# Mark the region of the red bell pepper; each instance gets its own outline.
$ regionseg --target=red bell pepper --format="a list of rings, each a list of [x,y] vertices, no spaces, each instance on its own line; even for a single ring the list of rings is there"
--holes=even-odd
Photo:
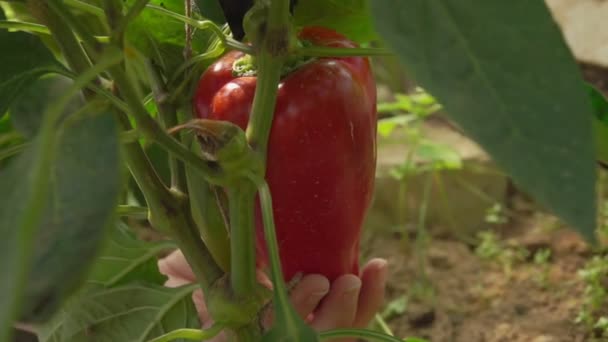
[[[359,243],[363,221],[372,198],[376,166],[376,89],[369,61],[366,57],[343,57],[339,58],[319,58],[306,63],[282,78],[278,90],[278,97],[268,144],[266,178],[273,197],[274,215],[283,271],[287,281],[299,272],[323,274],[331,280],[343,274],[359,272]],[[256,76],[239,77],[233,74],[233,63],[244,55],[236,50],[228,53],[208,68],[200,79],[193,102],[196,115],[200,118],[230,121],[246,129],[256,86]],[[357,47],[355,43],[328,28],[310,27],[302,30],[299,35],[300,39],[317,46],[340,47]],[[258,265],[264,268],[268,261],[263,235],[262,216],[257,202],[256,214]]]

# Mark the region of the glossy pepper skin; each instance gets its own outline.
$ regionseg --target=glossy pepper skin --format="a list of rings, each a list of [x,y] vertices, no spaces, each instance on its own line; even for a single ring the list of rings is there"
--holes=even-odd
[[[359,272],[359,242],[363,221],[372,198],[376,165],[376,89],[369,61],[363,57],[321,58],[305,64],[282,78],[279,86],[278,97],[268,144],[266,177],[272,194],[277,235],[285,280],[289,280],[299,272],[323,274],[332,280],[343,274]],[[231,121],[245,130],[248,121],[256,84],[256,77],[235,77],[232,73],[232,65],[243,53],[232,51],[209,67],[200,79],[193,103],[196,115],[201,118]],[[355,44],[336,32],[321,27],[307,27],[300,32],[300,38],[318,46],[355,47]],[[258,266],[263,267],[269,265],[263,235],[263,223],[258,201],[256,208]]]

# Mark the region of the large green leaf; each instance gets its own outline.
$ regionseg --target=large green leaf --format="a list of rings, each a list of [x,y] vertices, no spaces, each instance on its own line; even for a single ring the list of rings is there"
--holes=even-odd
[[[11,118],[14,128],[27,137],[33,137],[37,133],[43,117],[45,107],[52,101],[57,98],[70,87],[73,81],[66,77],[58,75],[46,75],[37,80],[34,79],[22,89],[19,95],[15,99],[10,108]],[[83,104],[84,98],[80,95],[72,99],[64,111],[64,116],[68,115],[78,110]]]
[[[51,323],[44,326],[39,333],[40,342],[80,342],[84,341],[97,342],[114,342],[119,341],[144,342],[173,330],[184,328],[200,328],[200,322],[191,295],[197,285],[190,285],[178,288],[168,288],[151,284],[142,284],[138,285],[127,285],[109,289],[91,290],[71,299],[69,304],[64,308],[62,315],[58,315]]]
[[[140,282],[162,285],[166,279],[159,271],[157,265],[157,257],[160,252],[175,248],[175,244],[168,242],[147,242],[139,240],[123,223],[119,223],[112,231],[110,237],[106,242],[102,251],[87,279],[87,283],[96,286],[102,286],[108,288],[126,284],[137,281]]]
[[[57,62],[52,54],[45,46],[39,38],[30,34],[22,32],[10,32],[6,29],[0,28],[0,67],[0,118],[6,113],[9,106],[14,99],[20,92],[26,86],[40,76],[50,71],[59,69],[62,66]],[[0,8],[0,20],[4,19],[4,15]]]
[[[543,1],[403,0],[378,0],[371,3],[376,29],[392,48],[415,80],[438,99],[452,118],[475,140],[480,143],[522,188],[530,192],[536,199],[572,225],[588,239],[593,241],[596,224],[595,182],[596,176],[591,107],[577,65],[548,9]]]
[[[370,0],[300,0],[295,8],[294,17],[296,24],[300,26],[321,26],[331,28],[345,35],[351,39],[360,42],[366,42],[375,38],[376,34],[372,23],[370,11]]]
[[[11,324],[17,313],[21,298],[21,288],[26,272],[35,229],[40,218],[40,203],[36,195],[36,190],[44,192],[47,185],[41,184],[45,188],[40,188],[40,183],[36,182],[40,166],[36,161],[38,154],[38,146],[34,145],[6,167],[0,174],[0,221],[0,234],[2,238],[0,242],[0,268],[2,272],[0,279],[0,306],[0,341],[5,341],[10,339]]]
[[[33,266],[25,288],[24,319],[47,320],[58,308],[66,297],[84,282],[86,274],[98,253],[109,223],[115,209],[122,184],[122,178],[119,154],[119,142],[117,124],[112,113],[104,112],[94,115],[84,115],[80,118],[67,121],[60,133],[57,157],[54,161],[50,176],[52,189],[48,201],[47,208],[36,241]]]

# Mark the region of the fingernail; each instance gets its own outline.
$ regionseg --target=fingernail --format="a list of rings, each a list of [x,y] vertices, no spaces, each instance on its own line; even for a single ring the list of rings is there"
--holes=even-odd
[[[379,283],[383,283],[382,284],[386,282],[388,277],[388,261],[384,259],[380,259],[378,262],[379,271]]]
[[[345,289],[343,295],[346,296],[351,296],[360,290],[362,284],[360,278],[356,277],[351,278],[353,279],[350,283]]]
[[[319,302],[321,299],[329,293],[329,289],[319,290],[321,291],[312,292],[310,295],[307,299],[308,302],[312,304]]]

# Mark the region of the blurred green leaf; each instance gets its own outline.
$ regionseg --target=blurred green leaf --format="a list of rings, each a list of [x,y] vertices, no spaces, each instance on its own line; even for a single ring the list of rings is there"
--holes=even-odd
[[[162,285],[167,278],[159,272],[157,265],[157,257],[160,252],[167,251],[177,247],[172,243],[167,241],[163,242],[147,242],[139,240],[129,229],[124,223],[118,223],[112,230],[110,236],[107,240],[88,277],[87,283],[91,285],[98,285],[108,288],[123,285],[132,282],[139,282]]]
[[[378,123],[378,133],[383,137],[387,137],[391,135],[391,134],[396,128],[404,126],[412,122],[417,121],[417,117],[413,115],[409,114],[410,115],[400,115],[379,120]]]
[[[371,2],[375,26],[388,45],[395,51],[413,79],[437,98],[447,112],[465,132],[480,144],[515,181],[544,205],[571,225],[590,241],[595,241],[596,217],[596,171],[591,109],[577,64],[544,2],[510,1],[385,0]]]
[[[0,265],[3,275],[0,279],[0,293],[6,294],[0,297],[0,341],[10,340],[9,334],[21,300],[21,287],[27,271],[26,267],[34,235],[40,219],[41,204],[36,195],[36,190],[44,193],[47,188],[44,184],[36,183],[37,175],[40,171],[39,166],[36,162],[38,146],[34,146],[22,154],[5,168],[0,174],[0,190],[2,194],[0,198],[0,233],[3,237],[0,241],[0,249],[2,253],[0,260]]]
[[[44,109],[51,102],[58,97],[70,87],[72,80],[66,77],[58,75],[47,75],[35,80],[23,89],[10,108],[12,122],[14,127],[25,136],[30,138],[36,135],[43,119]],[[73,98],[64,111],[64,116],[68,115],[77,111],[83,104],[84,99],[81,95]]]
[[[421,159],[429,168],[437,170],[456,169],[462,168],[462,160],[458,152],[449,146],[425,139],[419,142],[416,149],[416,157]]]
[[[39,338],[41,342],[53,341],[72,342],[90,341],[101,342],[127,341],[132,342],[145,342],[175,329],[188,328],[200,328],[201,324],[192,300],[192,293],[198,285],[190,285],[178,288],[169,288],[152,284],[133,284],[108,289],[90,290],[73,297],[65,307],[61,315],[57,315],[53,320],[40,329]]]
[[[409,303],[407,295],[402,295],[390,301],[382,312],[381,315],[384,320],[389,320],[396,316],[399,316],[403,314],[407,311],[408,303]]]
[[[86,275],[99,251],[109,223],[115,209],[122,184],[122,178],[119,154],[118,128],[112,112],[103,111],[98,113],[83,113],[77,118],[70,118],[62,127],[58,136],[59,142],[57,152],[50,174],[51,190],[48,198],[45,212],[36,237],[32,266],[25,290],[25,299],[22,317],[29,320],[44,321],[54,314],[66,298],[84,282]]]
[[[372,24],[369,4],[371,0],[300,0],[295,8],[294,17],[296,25],[303,26],[321,26],[333,29],[345,35],[350,39],[361,43],[371,41],[377,37]]]
[[[0,28],[0,65],[0,117],[5,115],[10,105],[17,95],[27,86],[39,77],[53,70],[56,70],[63,67],[56,60],[52,54],[45,46],[38,37],[24,32],[10,32],[4,28]],[[0,20],[5,19],[4,13],[0,7]]]

